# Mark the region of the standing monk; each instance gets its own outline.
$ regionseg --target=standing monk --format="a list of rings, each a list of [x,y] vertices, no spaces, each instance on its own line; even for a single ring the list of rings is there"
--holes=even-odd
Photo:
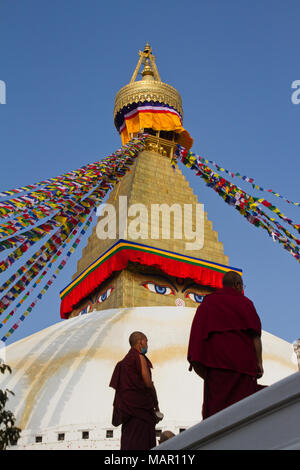
[[[112,424],[115,426],[122,424],[121,433],[121,450],[149,450],[156,445],[155,426],[158,421],[154,412],[159,411],[157,396],[155,388],[152,381],[151,372],[152,365],[150,361],[145,355],[148,348],[147,336],[141,332],[135,332],[130,335],[129,340],[131,348],[122,361],[118,362],[115,368],[111,379],[110,386],[116,390],[113,406],[114,408],[113,413]]]
[[[204,388],[202,414],[204,419],[210,416],[257,391],[262,387],[257,384],[257,378],[263,376],[261,332],[261,323],[253,303],[243,293],[243,282],[241,276],[233,271],[228,271],[223,278],[223,288],[206,296],[203,301],[197,309],[191,328],[188,352],[188,360],[190,364],[190,370],[194,369],[197,374],[204,379]]]

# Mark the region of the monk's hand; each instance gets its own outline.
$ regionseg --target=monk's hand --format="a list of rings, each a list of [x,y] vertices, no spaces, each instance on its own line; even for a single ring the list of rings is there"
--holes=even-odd
[[[156,422],[157,423],[163,419],[163,415],[158,408],[155,408],[154,411]]]
[[[263,368],[262,363],[258,363],[257,368],[257,378],[261,378],[263,376],[264,372]]]

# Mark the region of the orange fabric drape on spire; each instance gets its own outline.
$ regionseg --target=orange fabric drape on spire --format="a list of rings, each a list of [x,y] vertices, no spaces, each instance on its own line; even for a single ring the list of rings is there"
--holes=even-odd
[[[149,106],[141,106],[128,113],[124,117],[124,123],[120,130],[121,130],[122,143],[125,144],[130,140],[128,135],[137,133],[146,128],[150,128],[157,131],[161,130],[166,131],[175,131],[178,135],[177,143],[178,143],[188,149],[192,148],[193,140],[189,133],[183,127],[179,113],[173,109],[163,106],[159,107]]]

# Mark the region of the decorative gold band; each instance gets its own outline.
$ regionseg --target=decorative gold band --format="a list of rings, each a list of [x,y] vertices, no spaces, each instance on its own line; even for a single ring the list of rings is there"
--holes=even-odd
[[[127,85],[120,89],[115,98],[114,117],[115,120],[116,115],[123,107],[133,103],[151,101],[163,103],[172,107],[179,112],[183,118],[183,113],[181,96],[175,88],[162,82],[146,80],[142,80],[140,81],[134,82]]]

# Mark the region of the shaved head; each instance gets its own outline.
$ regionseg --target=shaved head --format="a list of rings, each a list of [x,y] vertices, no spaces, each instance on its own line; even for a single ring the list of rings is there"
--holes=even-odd
[[[240,291],[241,293],[243,290],[243,282],[242,278],[237,272],[233,271],[228,271],[224,276],[222,281],[223,283],[223,287],[230,287],[235,288],[235,289]]]
[[[159,442],[160,444],[171,438],[175,436],[175,434],[171,431],[167,431],[169,430],[165,431],[161,433]]]
[[[130,335],[129,340],[130,346],[132,347],[136,346],[139,341],[146,338],[146,335],[144,333],[137,331],[135,332],[134,332]]]
[[[233,271],[229,271],[224,275],[223,280],[223,286],[233,286],[235,282],[242,282],[242,278],[241,277],[237,272]]]

